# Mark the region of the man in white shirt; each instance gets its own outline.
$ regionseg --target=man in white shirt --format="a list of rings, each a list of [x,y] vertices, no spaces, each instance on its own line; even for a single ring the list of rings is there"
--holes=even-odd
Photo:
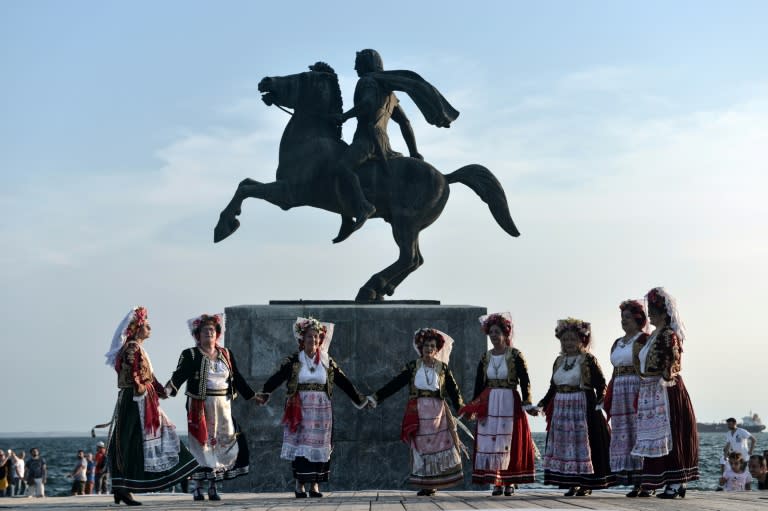
[[[728,418],[726,422],[729,431],[726,434],[726,443],[724,447],[724,454],[727,459],[729,452],[737,452],[741,453],[744,460],[748,460],[753,451],[756,440],[754,436],[743,428],[737,427],[737,422],[735,418]]]

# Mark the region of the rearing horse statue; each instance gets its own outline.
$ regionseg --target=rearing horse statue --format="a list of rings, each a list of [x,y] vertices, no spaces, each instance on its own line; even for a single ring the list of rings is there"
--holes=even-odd
[[[258,86],[265,104],[291,108],[294,112],[284,131],[279,147],[279,161],[275,182],[263,183],[247,178],[239,184],[232,199],[222,212],[214,231],[214,242],[219,242],[238,229],[242,203],[245,198],[262,198],[286,210],[299,206],[310,206],[342,214],[348,218],[355,215],[353,211],[345,211],[335,175],[335,163],[347,145],[341,138],[341,128],[334,120],[342,110],[342,100],[337,75],[329,65],[319,62],[309,67],[310,71],[279,77],[265,77]],[[399,257],[395,262],[372,276],[360,289],[355,299],[359,302],[383,301],[385,295],[392,295],[398,285],[424,262],[419,247],[419,233],[438,218],[448,201],[450,183],[461,183],[469,187],[486,203],[499,226],[511,236],[518,237],[519,233],[510,215],[505,194],[499,182],[487,168],[476,164],[467,165],[445,176],[426,161],[408,157],[397,157],[385,161],[369,161],[358,170],[360,182],[366,196],[376,207],[376,216],[391,224],[394,239],[399,249]]]

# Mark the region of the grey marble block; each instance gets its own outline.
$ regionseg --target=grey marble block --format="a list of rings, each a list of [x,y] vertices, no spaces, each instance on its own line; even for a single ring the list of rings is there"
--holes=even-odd
[[[240,370],[254,390],[260,390],[263,384],[278,368],[282,359],[298,350],[291,330],[296,318],[310,316],[336,325],[329,353],[363,394],[370,394],[399,373],[405,363],[418,357],[412,345],[413,333],[420,327],[431,327],[444,331],[455,340],[449,364],[467,401],[472,395],[477,364],[486,347],[486,338],[479,327],[478,317],[486,312],[486,308],[475,306],[388,304],[367,305],[349,304],[294,304],[288,305],[245,305],[226,308],[226,344],[235,354]],[[334,424],[330,482],[322,486],[329,490],[402,489],[409,474],[409,447],[399,440],[401,423],[407,399],[406,387],[373,410],[358,410],[338,386],[333,395]],[[233,412],[246,435],[250,451],[250,474],[227,483],[226,489],[244,491],[293,491],[293,480],[290,461],[280,459],[283,429],[280,423],[285,399],[284,384],[263,408],[250,401],[236,399]],[[465,487],[470,488],[471,461],[465,460]],[[466,435],[459,434],[471,453],[473,443]]]

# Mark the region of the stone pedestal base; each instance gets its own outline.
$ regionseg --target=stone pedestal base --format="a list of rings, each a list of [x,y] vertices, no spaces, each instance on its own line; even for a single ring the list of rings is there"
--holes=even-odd
[[[329,353],[363,394],[370,394],[398,373],[406,362],[417,357],[412,344],[413,332],[422,327],[433,327],[445,332],[455,339],[450,365],[466,400],[472,396],[477,364],[486,347],[486,340],[476,319],[487,311],[484,307],[395,304],[360,305],[358,304],[309,304],[237,306],[226,308],[227,321],[226,344],[237,357],[240,369],[251,386],[258,391],[269,376],[277,370],[283,358],[298,350],[291,330],[296,316],[311,316],[336,325]],[[373,410],[358,410],[341,390],[336,387],[333,398],[334,418],[334,451],[332,456],[330,481],[322,487],[331,490],[403,489],[409,472],[409,447],[399,440],[402,417],[407,399],[407,387]],[[269,404],[261,408],[252,401],[236,399],[233,411],[247,437],[251,458],[249,475],[226,483],[226,489],[245,491],[293,491],[293,481],[290,462],[279,458],[282,442],[281,420],[285,398],[285,385],[272,394]],[[465,487],[470,488],[471,461],[465,460]],[[460,433],[461,438],[471,452],[472,440]]]

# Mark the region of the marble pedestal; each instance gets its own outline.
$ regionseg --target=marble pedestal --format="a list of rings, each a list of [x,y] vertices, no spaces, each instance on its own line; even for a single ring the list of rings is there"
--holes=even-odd
[[[227,321],[226,344],[237,357],[240,369],[251,386],[258,391],[279,366],[282,359],[298,349],[291,330],[297,316],[311,316],[336,325],[329,353],[363,394],[370,394],[398,373],[406,362],[417,357],[412,344],[413,332],[421,327],[434,327],[447,333],[455,339],[450,365],[466,400],[472,396],[477,364],[486,347],[486,338],[480,329],[477,318],[486,312],[485,307],[452,305],[296,303],[282,305],[245,305],[226,308]],[[407,387],[373,410],[358,410],[337,386],[333,397],[334,419],[334,451],[332,456],[330,481],[321,488],[331,490],[404,489],[409,470],[409,448],[399,440],[402,417],[407,398]],[[293,481],[290,462],[279,458],[282,441],[282,417],[285,392],[284,384],[263,408],[250,401],[236,399],[233,412],[247,436],[251,458],[249,475],[226,483],[226,489],[238,491],[293,491]],[[465,460],[465,488],[470,488],[471,461]],[[462,439],[471,452],[473,442],[461,433]]]

